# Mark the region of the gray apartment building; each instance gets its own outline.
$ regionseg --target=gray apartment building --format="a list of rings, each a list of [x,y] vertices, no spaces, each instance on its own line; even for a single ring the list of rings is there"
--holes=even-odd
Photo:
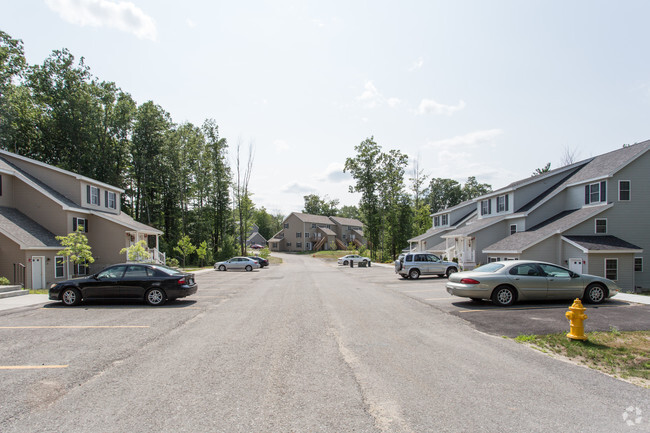
[[[350,243],[358,247],[367,243],[363,233],[363,223],[356,219],[323,216],[293,212],[283,222],[283,229],[275,235],[268,241],[269,249],[273,251],[301,252],[310,251],[346,249]]]

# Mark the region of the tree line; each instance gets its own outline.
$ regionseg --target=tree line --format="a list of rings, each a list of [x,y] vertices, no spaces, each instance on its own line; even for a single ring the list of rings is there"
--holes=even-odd
[[[5,149],[124,189],[121,208],[136,220],[163,230],[159,248],[170,257],[177,255],[179,243],[186,235],[192,244],[201,247],[202,242],[207,242],[207,261],[228,257],[239,252],[243,254],[247,232],[253,223],[258,224],[260,233],[267,239],[280,230],[283,214],[272,215],[263,208],[256,208],[247,184],[252,168],[252,145],[247,162],[239,159],[240,143],[236,145],[237,158],[234,168],[228,159],[229,143],[220,134],[216,120],[206,119],[200,126],[188,122],[177,124],[161,106],[150,100],[140,104],[113,82],[103,81],[94,76],[82,57],[78,61],[67,49],[55,50],[41,64],[29,65],[26,60],[22,41],[0,31],[0,147]]]

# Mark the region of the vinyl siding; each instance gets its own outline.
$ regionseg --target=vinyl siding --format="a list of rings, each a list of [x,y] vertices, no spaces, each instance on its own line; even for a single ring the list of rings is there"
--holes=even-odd
[[[558,241],[559,243],[559,235],[555,235],[541,242],[524,251],[521,255],[520,259],[543,261],[553,263],[564,266],[558,256],[559,250]]]
[[[0,206],[9,207],[14,207],[13,196],[13,188],[14,180],[13,176],[2,173],[0,175],[2,178],[2,189],[0,197]]]
[[[66,212],[62,211],[61,205],[55,202],[46,196],[36,192],[33,188],[19,179],[14,179],[14,207],[48,230],[56,235],[65,234],[69,233],[66,217]]]
[[[475,235],[474,247],[475,251],[475,263],[478,265],[487,263],[488,259],[488,254],[483,253],[483,249],[499,240],[503,239],[506,228],[504,227],[509,227],[508,220],[504,220],[485,228]]]

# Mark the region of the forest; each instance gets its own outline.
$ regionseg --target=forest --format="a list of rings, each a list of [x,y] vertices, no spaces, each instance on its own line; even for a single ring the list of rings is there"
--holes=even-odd
[[[0,148],[44,162],[124,189],[121,209],[137,220],[162,230],[160,249],[170,257],[178,256],[173,250],[186,235],[195,247],[205,242],[208,251],[205,261],[209,262],[243,252],[246,234],[254,222],[265,239],[269,239],[281,229],[285,215],[269,213],[266,209],[255,205],[253,192],[248,189],[249,178],[254,175],[254,148],[238,142],[233,145],[220,135],[217,120],[207,118],[199,125],[174,122],[170,113],[152,100],[140,103],[113,82],[101,80],[94,76],[82,57],[78,59],[67,49],[54,50],[41,64],[29,65],[26,60],[22,41],[0,30]],[[383,151],[371,136],[355,147],[356,155],[346,158],[345,169],[356,181],[349,189],[362,195],[358,206],[339,206],[339,200],[312,194],[305,196],[302,212],[356,218],[362,220],[374,260],[390,260],[408,245],[408,239],[431,228],[430,214],[491,191],[491,185],[478,183],[472,176],[463,185],[452,179],[431,178],[419,164],[398,150]],[[187,257],[189,263],[197,263],[198,256]]]

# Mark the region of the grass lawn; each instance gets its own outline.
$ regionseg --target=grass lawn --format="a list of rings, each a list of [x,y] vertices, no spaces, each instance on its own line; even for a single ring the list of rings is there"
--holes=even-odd
[[[514,338],[518,342],[526,344],[545,353],[601,371],[612,376],[620,378],[650,389],[650,331],[620,332],[614,329],[610,332],[597,332],[587,333],[588,340],[584,342],[571,340],[567,338],[565,333],[544,335],[524,335]]]
[[[48,289],[41,289],[37,290],[31,289],[29,291],[30,294],[48,294]]]

